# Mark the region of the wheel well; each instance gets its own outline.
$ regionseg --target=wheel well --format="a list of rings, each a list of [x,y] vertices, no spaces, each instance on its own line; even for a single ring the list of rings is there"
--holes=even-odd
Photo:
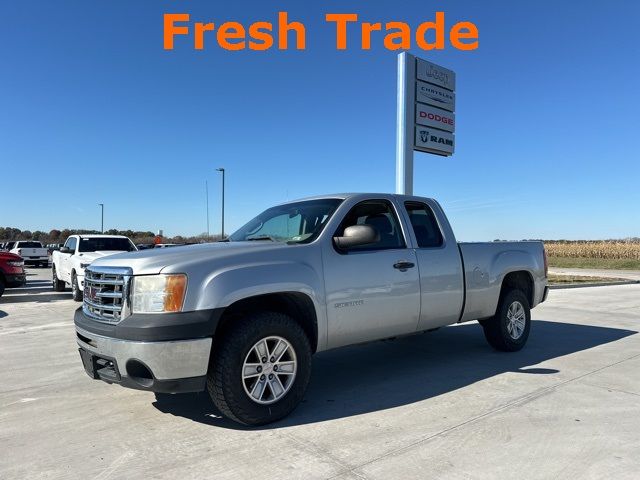
[[[506,275],[503,280],[501,290],[501,296],[508,291],[513,289],[517,289],[522,291],[528,299],[530,306],[533,305],[534,299],[534,285],[532,277],[530,273],[526,271],[517,271],[515,272],[511,272]]]
[[[219,321],[214,337],[219,336],[233,324],[233,320],[253,312],[262,311],[271,311],[285,314],[291,317],[299,323],[307,335],[313,352],[317,350],[318,334],[317,317],[315,307],[309,295],[297,292],[283,292],[254,296],[237,301],[226,308]]]

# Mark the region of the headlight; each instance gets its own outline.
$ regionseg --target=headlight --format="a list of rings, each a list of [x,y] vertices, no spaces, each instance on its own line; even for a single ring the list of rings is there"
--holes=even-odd
[[[187,284],[187,277],[183,274],[171,274],[169,275],[160,275],[138,276],[134,277],[132,283],[132,313],[149,313],[178,312],[182,310]]]
[[[91,264],[89,263],[81,263],[80,266],[81,269],[85,269]]]
[[[8,261],[7,264],[14,267],[20,267],[24,266],[24,262],[22,261]]]

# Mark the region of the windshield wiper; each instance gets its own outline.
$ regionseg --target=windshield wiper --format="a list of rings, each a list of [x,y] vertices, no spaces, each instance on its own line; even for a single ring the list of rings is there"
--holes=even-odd
[[[277,241],[275,239],[270,236],[266,235],[261,235],[263,236],[259,236],[247,238],[244,240],[249,241],[259,241],[268,240],[273,242]]]

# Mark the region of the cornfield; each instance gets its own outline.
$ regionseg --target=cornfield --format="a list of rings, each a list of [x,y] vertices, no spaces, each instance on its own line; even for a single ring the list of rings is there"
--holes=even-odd
[[[606,241],[584,241],[582,242],[545,242],[545,246],[548,256],[553,257],[578,258],[628,259],[635,260],[640,260],[640,242]]]

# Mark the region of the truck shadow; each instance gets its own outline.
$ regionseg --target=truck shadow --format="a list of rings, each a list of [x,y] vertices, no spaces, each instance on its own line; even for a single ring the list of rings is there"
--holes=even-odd
[[[269,429],[327,421],[392,408],[432,398],[502,373],[511,372],[534,375],[559,373],[554,369],[528,367],[545,361],[616,341],[639,332],[613,328],[534,320],[527,346],[522,351],[514,353],[496,352],[489,347],[484,338],[481,327],[476,323],[444,328],[431,333],[347,347],[317,354],[314,358],[312,377],[304,400],[290,416],[278,422],[258,428]],[[222,417],[213,405],[206,393],[169,396],[167,400],[153,403],[160,411],[206,424],[235,429],[245,428]]]
[[[19,303],[46,303],[63,300],[72,300],[71,292],[66,293],[62,292],[58,293],[52,292],[50,293],[37,293],[26,295],[18,295],[4,294],[0,299],[0,304]],[[51,289],[47,290],[51,292]]]
[[[63,292],[56,292],[53,290],[51,280],[28,280],[26,285],[19,287],[12,287],[5,290],[4,294],[0,299],[0,303],[24,303],[28,302],[43,303],[61,300],[67,300],[71,299],[71,290],[67,289]]]

